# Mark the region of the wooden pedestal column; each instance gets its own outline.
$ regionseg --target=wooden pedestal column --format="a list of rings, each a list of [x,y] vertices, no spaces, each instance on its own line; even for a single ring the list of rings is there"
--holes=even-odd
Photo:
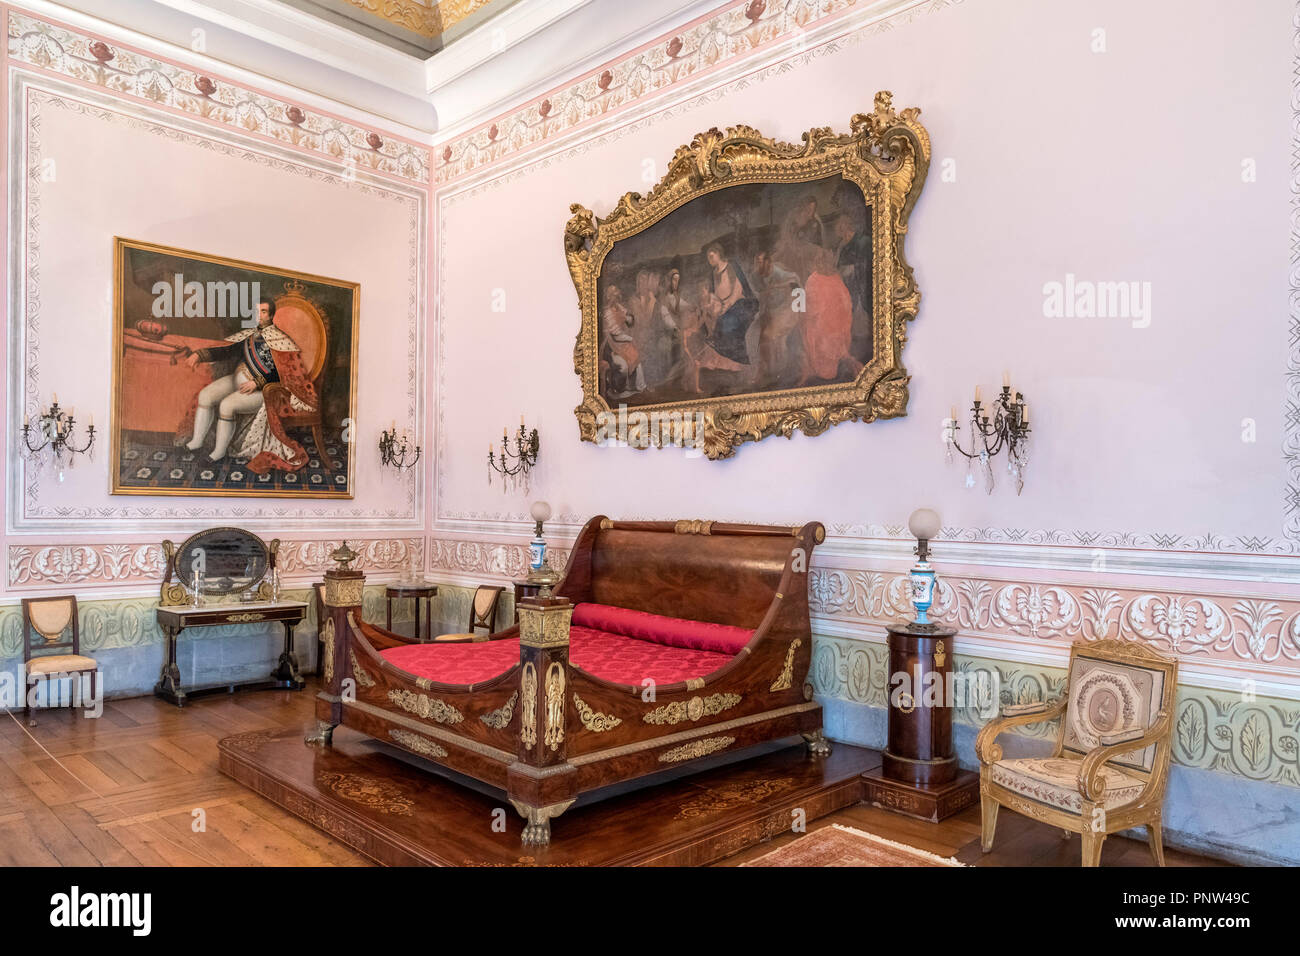
[[[868,802],[934,823],[975,803],[978,796],[978,774],[960,770],[954,751],[952,737],[952,688],[953,654],[952,641],[956,629],[933,625],[928,626],[900,623],[888,628],[889,663],[888,680],[888,740],[880,768],[864,774],[865,798]]]

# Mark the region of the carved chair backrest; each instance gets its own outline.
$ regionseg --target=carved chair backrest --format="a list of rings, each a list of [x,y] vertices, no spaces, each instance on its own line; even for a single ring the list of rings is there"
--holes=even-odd
[[[77,602],[75,596],[50,597],[22,599],[24,661],[30,661],[34,651],[79,654],[79,626]]]
[[[468,633],[474,633],[476,627],[484,627],[489,634],[494,633],[499,601],[503,588],[499,586],[479,586],[474,593],[470,607]]]
[[[1177,662],[1137,644],[1119,641],[1104,640],[1092,642],[1076,642],[1071,646],[1066,709],[1061,725],[1056,754],[1078,757],[1101,745],[1099,737],[1104,734],[1115,734],[1136,727],[1148,730],[1162,711],[1172,714],[1177,687]],[[1164,773],[1170,757],[1172,734],[1166,734],[1163,739],[1142,749],[1118,755],[1108,763],[1129,773],[1145,776]]]

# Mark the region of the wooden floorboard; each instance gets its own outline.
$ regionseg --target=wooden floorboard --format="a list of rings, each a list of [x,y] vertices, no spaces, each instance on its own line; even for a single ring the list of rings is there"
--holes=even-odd
[[[312,719],[314,687],[301,692],[268,691],[202,698],[181,709],[151,697],[106,702],[103,718],[89,721],[73,710],[41,710],[30,738],[20,723],[0,713],[0,865],[209,866],[368,866],[371,862],[326,834],[219,773],[217,742],[230,734],[308,724]],[[1078,866],[1081,850],[1079,836],[1061,840],[1059,830],[1004,810],[1000,814],[993,852],[984,855],[979,848],[980,820],[978,805],[934,825],[863,804],[856,804],[808,824],[809,832],[836,822],[976,866]],[[1151,860],[1146,841],[1113,836],[1104,843],[1102,866],[1150,866]],[[786,832],[714,864],[740,865],[803,836]],[[1223,865],[1207,857],[1166,849],[1170,866]],[[203,829],[197,832],[195,810],[203,810]]]

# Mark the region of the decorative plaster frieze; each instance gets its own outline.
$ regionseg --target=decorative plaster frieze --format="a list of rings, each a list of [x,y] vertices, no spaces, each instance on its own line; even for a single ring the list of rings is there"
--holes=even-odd
[[[222,78],[201,74],[194,70],[16,10],[8,10],[7,52],[10,59],[78,82],[176,110],[233,131],[267,137],[298,150],[329,158],[343,165],[417,183],[429,182],[429,148],[291,103],[280,100]]]
[[[947,575],[939,578],[936,599],[930,613],[935,620],[984,636],[1065,644],[1078,640],[1123,639],[1145,644],[1158,651],[1183,658],[1252,665],[1271,665],[1270,672],[1300,673],[1300,599],[1268,599],[1089,586],[998,581]],[[815,567],[809,574],[810,610],[820,618],[883,625],[913,615],[906,574]]]
[[[496,579],[514,580],[525,576],[529,569],[529,551],[527,545],[504,543],[488,543],[472,541],[431,538],[429,542],[429,567],[433,572],[442,571],[455,574],[485,576]],[[559,570],[568,564],[569,551],[551,547],[548,551],[548,559],[552,567]]]
[[[742,0],[580,77],[534,101],[511,110],[469,132],[439,146],[434,178],[443,183],[545,142],[574,127],[617,112],[727,64],[748,59],[757,50],[787,40],[801,38],[810,27],[859,9],[864,17],[874,17],[872,6],[856,0],[788,0],[779,4],[762,0]],[[895,13],[865,24],[862,32],[874,34],[895,28],[926,13],[956,5],[963,0],[930,0],[905,5]]]
[[[8,545],[8,588],[18,590],[101,584],[124,585],[157,585],[165,572],[165,562],[159,542],[145,544],[102,544]],[[359,555],[352,566],[362,571],[381,573],[423,568],[423,538],[401,538],[347,539],[349,544]],[[319,574],[335,565],[330,556],[343,541],[339,540],[281,540],[277,558],[282,575],[297,577]]]
[[[11,250],[10,271],[22,279],[11,283],[12,314],[21,316],[16,333],[23,348],[11,350],[10,371],[11,418],[16,422],[23,412],[36,414],[41,371],[43,245],[41,207],[44,115],[51,108],[75,113],[106,123],[119,124],[176,142],[187,143],[296,176],[309,178],[400,204],[407,214],[406,249],[393,253],[405,255],[409,288],[404,330],[409,358],[405,365],[407,417],[418,422],[421,405],[419,378],[424,308],[427,194],[420,189],[363,175],[347,176],[306,163],[304,157],[274,148],[250,149],[247,140],[236,134],[163,116],[150,106],[89,90],[73,95],[63,83],[19,74],[12,82],[25,90],[26,115],[11,118],[11,122],[22,121],[26,149],[14,149],[15,173],[25,182],[21,203],[12,204],[11,235],[23,235],[26,248]],[[299,528],[320,522],[320,515],[278,503],[213,503],[197,497],[177,504],[154,505],[147,499],[126,499],[111,506],[84,506],[41,502],[41,486],[51,472],[24,466],[12,444],[9,450],[9,474],[22,476],[22,483],[10,482],[11,525],[18,530],[50,530],[71,524],[78,531],[118,531],[125,520],[140,526],[213,520],[233,520],[250,527]],[[360,507],[337,502],[329,509],[330,522],[356,524],[375,528],[421,521],[423,495],[418,478],[403,485],[401,506]]]
[[[1300,787],[1300,704],[1292,700],[1236,695],[1179,684],[1175,708],[1173,758],[1179,764],[1265,781]],[[878,707],[886,707],[888,654],[884,644],[816,635],[811,676],[817,695]],[[958,673],[973,674],[983,671],[989,675],[989,686],[998,686],[1000,705],[1055,699],[1065,690],[1067,674],[1063,668],[1036,667],[956,654],[953,663]],[[971,700],[957,705],[953,716],[960,723],[981,727],[993,711],[987,701]],[[1044,723],[1016,729],[1021,735],[1055,740],[1056,725]],[[966,681],[967,686],[978,686],[976,681]]]

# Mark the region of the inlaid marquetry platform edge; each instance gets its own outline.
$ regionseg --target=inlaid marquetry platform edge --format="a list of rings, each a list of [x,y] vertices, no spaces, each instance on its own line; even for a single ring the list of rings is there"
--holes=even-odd
[[[289,774],[277,779],[278,763],[259,767],[257,755],[261,742],[284,742],[295,734],[284,730],[233,735],[218,742],[219,770],[234,781],[381,865],[429,865],[450,866],[505,865],[572,866],[568,861],[551,863],[528,856],[522,847],[515,863],[467,859],[457,847],[456,856],[404,837],[379,822],[367,819],[336,797],[315,788],[307,794],[296,789]],[[804,781],[772,803],[742,797],[725,816],[647,854],[645,847],[630,846],[624,853],[600,860],[599,866],[698,866],[713,863],[793,829],[796,822],[808,823],[863,801],[862,765],[840,779],[819,784]],[[861,748],[848,748],[860,752],[878,765],[879,755]],[[731,765],[740,773],[758,756]],[[363,766],[353,755],[337,754],[347,762]],[[685,786],[694,786],[689,775],[677,781]],[[262,738],[251,748],[246,747],[249,737]],[[403,761],[397,762],[404,772],[412,768]],[[373,775],[374,767],[364,768]],[[383,754],[382,748],[371,752]]]
[[[457,861],[424,854],[419,846],[389,831],[385,831],[348,810],[343,802],[322,794],[317,796],[317,803],[309,800],[273,778],[247,760],[223,746],[224,740],[219,743],[219,770],[248,789],[376,862],[384,862],[377,854],[372,841],[383,840],[405,859],[395,861],[399,865],[417,866],[422,865],[454,866]]]

